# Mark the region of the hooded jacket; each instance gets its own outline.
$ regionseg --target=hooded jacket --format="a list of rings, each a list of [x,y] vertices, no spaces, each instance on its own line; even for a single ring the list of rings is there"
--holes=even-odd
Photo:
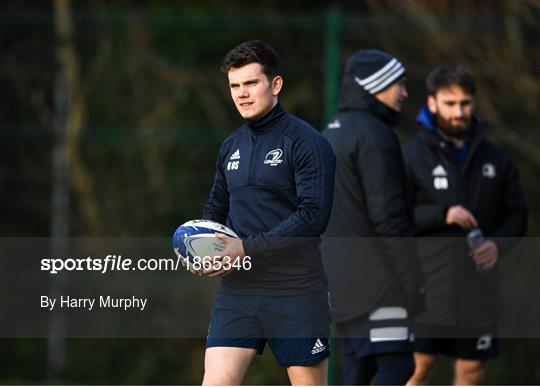
[[[512,161],[495,146],[484,138],[489,126],[474,118],[471,125],[471,131],[462,151],[456,149],[452,143],[444,139],[436,129],[436,118],[425,106],[417,118],[422,128],[403,148],[414,212],[419,251],[426,280],[427,295],[426,300],[427,312],[418,316],[417,320],[424,323],[449,326],[450,325],[477,326],[496,323],[501,315],[501,304],[497,265],[491,270],[479,272],[470,256],[466,239],[467,231],[458,226],[445,224],[446,214],[449,207],[459,204],[468,209],[475,217],[485,237],[494,240],[498,247],[500,256],[509,253],[517,239],[500,239],[521,237],[526,233],[527,213],[524,196],[519,184],[518,170]]]
[[[323,245],[323,258],[330,285],[333,317],[335,322],[346,322],[372,311],[378,306],[391,305],[412,306],[411,302],[423,285],[422,273],[413,238],[412,214],[408,206],[406,192],[406,177],[400,147],[392,127],[398,123],[399,113],[380,102],[356,83],[351,76],[343,79],[337,119],[328,126],[324,134],[330,143],[336,156],[336,170],[333,208]]]

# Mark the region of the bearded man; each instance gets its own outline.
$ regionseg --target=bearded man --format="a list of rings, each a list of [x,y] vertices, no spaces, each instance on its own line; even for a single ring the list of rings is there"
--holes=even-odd
[[[447,64],[432,71],[426,81],[428,91],[427,104],[421,111],[417,120],[423,128],[403,148],[414,212],[418,249],[426,282],[426,312],[417,316],[415,327],[415,372],[408,384],[415,385],[429,384],[431,371],[437,353],[455,358],[454,383],[460,385],[473,385],[482,382],[485,361],[498,356],[497,328],[501,313],[501,298],[499,293],[498,262],[515,244],[516,239],[525,234],[527,222],[526,204],[518,179],[518,171],[514,163],[497,147],[485,138],[490,126],[474,116],[476,87],[474,76],[466,67],[456,64]]]

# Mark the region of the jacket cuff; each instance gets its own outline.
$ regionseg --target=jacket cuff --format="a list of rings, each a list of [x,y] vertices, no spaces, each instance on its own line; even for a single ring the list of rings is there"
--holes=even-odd
[[[451,206],[443,206],[442,209],[441,219],[441,223],[442,225],[446,225],[446,219],[448,211],[450,207]]]

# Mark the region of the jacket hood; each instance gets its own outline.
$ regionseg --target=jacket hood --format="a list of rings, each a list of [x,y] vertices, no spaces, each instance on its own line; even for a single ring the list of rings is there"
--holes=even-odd
[[[394,126],[399,123],[400,113],[397,111],[385,105],[358,85],[351,75],[346,74],[343,79],[342,82],[338,108],[340,112],[351,111],[365,111],[378,117],[390,126]]]

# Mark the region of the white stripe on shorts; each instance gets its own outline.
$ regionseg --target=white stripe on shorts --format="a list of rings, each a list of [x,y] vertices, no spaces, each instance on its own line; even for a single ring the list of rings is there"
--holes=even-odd
[[[409,332],[407,327],[387,327],[385,328],[376,328],[370,329],[370,341],[373,342],[398,341],[409,340]]]
[[[396,306],[397,307],[380,307],[370,314],[369,320],[374,321],[380,320],[397,319],[407,319],[407,311],[405,308]]]

